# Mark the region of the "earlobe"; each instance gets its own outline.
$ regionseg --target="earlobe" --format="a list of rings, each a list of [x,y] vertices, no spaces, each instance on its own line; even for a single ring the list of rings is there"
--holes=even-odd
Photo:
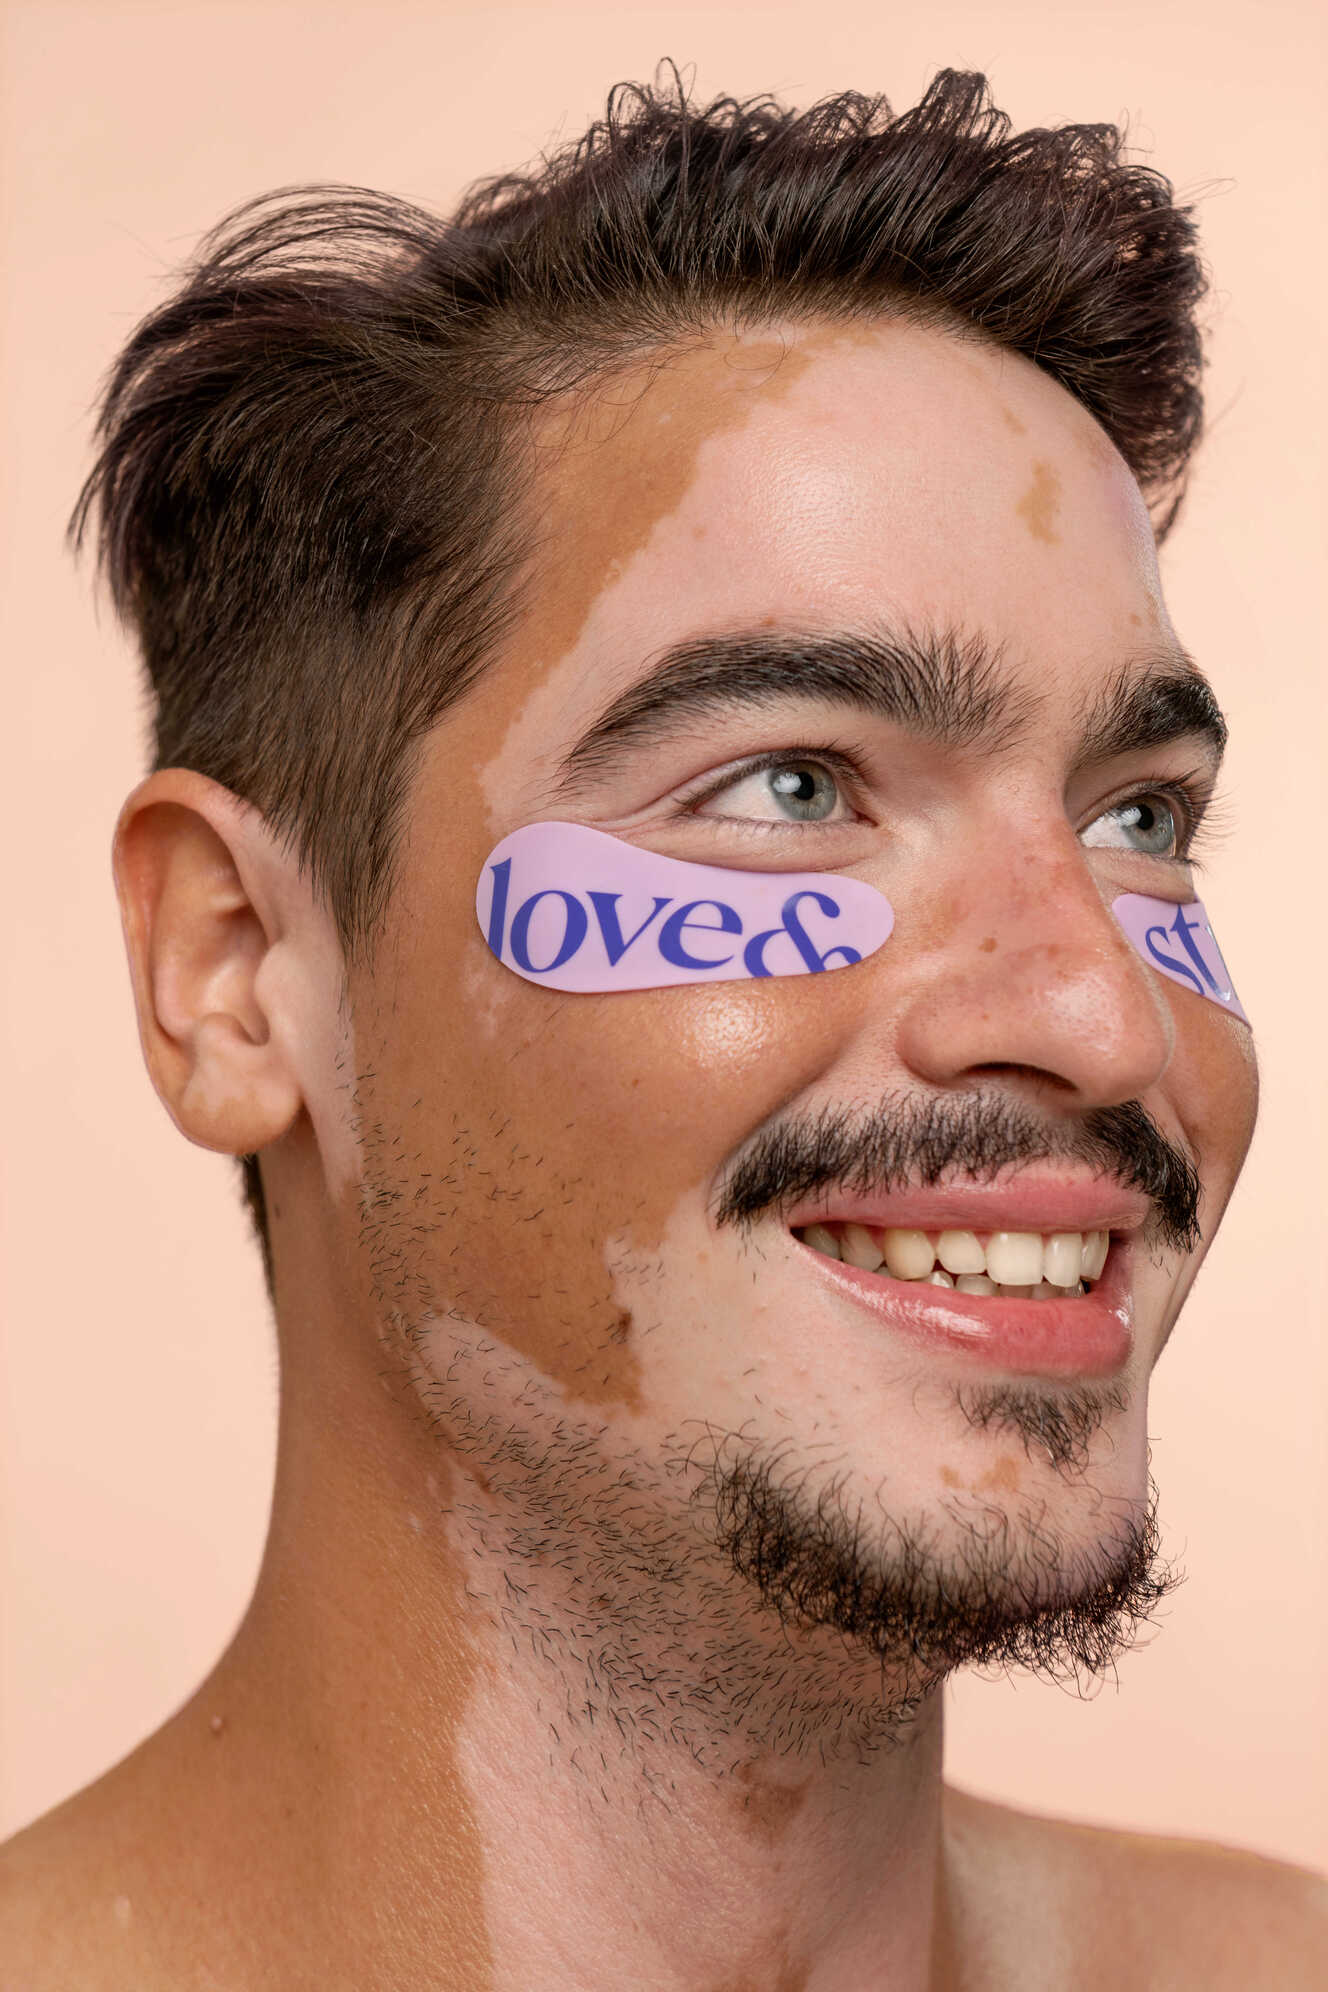
[[[256,1153],[287,1132],[303,1104],[299,1082],[285,1053],[289,1035],[268,1011],[282,980],[262,975],[263,966],[282,943],[278,871],[291,865],[257,814],[229,792],[193,771],[169,769],[150,776],[126,802],[117,827],[114,851],[115,872],[145,1058],[158,1095],[182,1133],[201,1146],[231,1153]]]

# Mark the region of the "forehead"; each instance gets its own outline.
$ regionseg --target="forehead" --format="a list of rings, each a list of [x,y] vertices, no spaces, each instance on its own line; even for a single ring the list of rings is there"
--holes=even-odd
[[[1110,669],[1164,626],[1151,528],[1136,482],[1103,431],[1068,393],[1023,357],[933,328],[876,320],[863,326],[794,326],[743,335],[723,332],[636,369],[573,410],[549,414],[536,436],[534,488],[539,550],[522,620],[496,670],[495,711],[515,712],[495,775],[507,793],[518,764],[550,753],[664,648],[695,636],[739,628],[851,629],[891,623],[973,628],[1038,678]]]

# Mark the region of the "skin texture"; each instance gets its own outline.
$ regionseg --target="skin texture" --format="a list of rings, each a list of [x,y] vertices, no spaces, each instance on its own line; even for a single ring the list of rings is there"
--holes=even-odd
[[[779,1625],[712,1548],[696,1501],[716,1432],[793,1455],[810,1490],[929,1524],[943,1553],[992,1514],[1018,1539],[1042,1515],[1067,1560],[1089,1555],[1146,1500],[1146,1384],[1203,1255],[1154,1250],[1136,1263],[1135,1338],[1112,1409],[1073,1472],[954,1411],[963,1360],[898,1338],[816,1281],[780,1223],[717,1231],[711,1202],[725,1164],[776,1114],[991,1088],[1055,1118],[1137,1098],[1200,1168],[1206,1244],[1249,1144],[1256,1085],[1248,1032],[1140,963],[1108,912],[1118,891],[1194,896],[1184,868],[1080,839],[1118,795],[1183,773],[1193,746],[1075,766],[1081,716],[1125,661],[1168,631],[1143,501],[1091,418],[1028,363],[937,331],[882,323],[712,337],[621,379],[591,404],[548,411],[531,441],[533,560],[519,632],[420,752],[390,919],[373,961],[348,976],[327,915],[254,813],[187,771],[154,776],[125,806],[117,866],[148,1067],[169,1110],[191,1140],[262,1155],[274,1236],[284,1389],[272,1531],[255,1601],[231,1648],[191,1703],[122,1767],[15,1842],[9,1857],[12,1944],[28,1985],[467,1988],[982,1988],[1319,1982],[1322,1932],[1311,1879],[1245,1857],[1034,1821],[942,1789],[940,1697],[885,1734],[879,1665],[832,1632]],[[829,977],[570,998],[523,983],[488,956],[473,919],[474,878],[493,843],[521,824],[560,813],[695,861],[856,872],[888,892],[899,926],[877,958]],[[569,806],[557,764],[582,728],[667,645],[714,630],[860,630],[889,620],[977,627],[1000,647],[1029,724],[999,751],[943,752],[878,719],[806,702],[715,717],[608,768]],[[762,834],[676,805],[684,786],[746,754],[852,741],[871,775],[852,820]]]

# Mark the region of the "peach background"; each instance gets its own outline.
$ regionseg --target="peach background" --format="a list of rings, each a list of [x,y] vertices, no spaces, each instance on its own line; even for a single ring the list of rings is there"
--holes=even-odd
[[[279,184],[327,178],[370,183],[445,205],[470,177],[523,161],[554,133],[576,134],[616,78],[646,76],[663,53],[696,66],[703,91],[772,89],[799,103],[848,84],[912,103],[938,65],[983,67],[1018,124],[1121,118],[1180,188],[1200,195],[1214,281],[1210,440],[1165,571],[1177,627],[1211,672],[1235,723],[1229,782],[1239,829],[1205,889],[1264,1054],[1266,1108],[1246,1180],[1159,1375],[1152,1424],[1167,1538],[1192,1573],[1155,1637],[1091,1703],[1034,1683],[961,1682],[953,1692],[950,1774],[973,1787],[1053,1812],[1230,1841],[1313,1864],[1325,1863],[1325,1447],[1328,1370],[1323,1337],[1322,929],[1322,840],[1321,546],[1323,21],[1318,3],[927,5],[854,0],[802,9],[401,5],[49,3],[5,15],[6,465],[7,969],[4,1484],[3,1827],[17,1826],[108,1766],[169,1712],[210,1665],[243,1609],[260,1553],[273,1455],[274,1340],[227,1164],[183,1145],[154,1101],[139,1062],[105,854],[117,806],[142,767],[142,710],[128,647],[62,549],[61,530],[87,462],[88,410],[101,371],[203,229],[239,199]]]

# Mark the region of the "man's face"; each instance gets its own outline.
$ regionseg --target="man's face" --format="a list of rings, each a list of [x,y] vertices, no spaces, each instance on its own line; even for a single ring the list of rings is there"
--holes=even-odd
[[[1187,1156],[1199,1173],[1205,1243],[1227,1200],[1253,1125],[1254,1076],[1248,1031],[1217,1006],[1158,976],[1130,948],[1109,910],[1120,892],[1193,899],[1183,791],[1212,777],[1213,749],[1183,697],[1129,697],[1143,679],[1179,677],[1146,514],[1132,476],[1089,415],[1027,361],[935,331],[883,323],[712,339],[619,382],[578,413],[545,418],[536,440],[537,555],[520,623],[481,682],[429,738],[412,794],[399,891],[372,970],[352,981],[364,1183],[349,1215],[372,1309],[408,1342],[422,1396],[443,1429],[535,1434],[633,1465],[633,1485],[728,1448],[883,1539],[904,1524],[942,1565],[995,1518],[1007,1547],[1050,1527],[1061,1574],[1086,1570],[1146,1504],[1146,1384],[1200,1259],[1129,1174],[1129,1125],[1102,1110],[1143,1109],[1174,1198]],[[475,884],[493,844],[520,825],[575,820],[671,857],[732,868],[847,874],[880,887],[896,910],[892,938],[862,964],[825,974],[606,994],[559,994],[519,979],[490,955],[474,918]],[[1130,1330],[1102,1329],[1103,1300],[1010,1302],[844,1270],[801,1236],[810,1221],[855,1218],[871,1229],[1113,1233],[1105,1281]],[[879,696],[830,697],[796,659],[816,642],[916,646],[987,662],[982,684],[953,670],[947,728],[933,698],[914,729]],[[574,748],[671,650],[721,636],[771,656],[736,695],[659,701],[646,724],[608,729],[568,767]],[[743,1222],[717,1222],[735,1169],[760,1158]],[[941,1183],[926,1183],[927,1131],[950,1145]],[[1054,1333],[1026,1321],[1038,1305],[1057,1311]]]

